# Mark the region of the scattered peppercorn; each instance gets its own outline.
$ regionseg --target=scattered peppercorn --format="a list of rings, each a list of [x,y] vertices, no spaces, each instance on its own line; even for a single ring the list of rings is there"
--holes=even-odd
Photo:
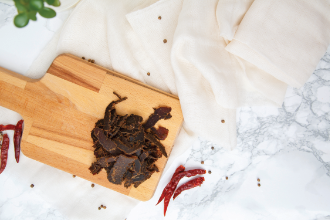
[[[73,175],[73,178],[77,177],[75,176],[77,175]]]
[[[212,145],[211,149],[214,150],[214,147]]]
[[[91,60],[91,63],[95,63],[95,60]]]
[[[167,39],[164,39],[163,42],[166,43],[167,43]]]
[[[101,205],[101,209],[102,208],[105,206]]]
[[[161,20],[161,16],[159,16],[158,19]]]
[[[204,164],[204,161],[201,161],[201,164]]]
[[[258,177],[257,181],[260,182],[260,179]]]
[[[85,60],[85,57],[82,57],[83,60]]]
[[[105,206],[102,208],[106,209],[106,206]]]
[[[147,75],[150,76],[150,72],[148,72]]]
[[[91,62],[91,59],[88,59],[88,62]]]
[[[95,185],[96,184],[91,184],[92,189]]]
[[[225,120],[221,120],[222,123],[225,123]]]
[[[30,187],[33,188],[34,186],[34,184],[31,184]]]
[[[226,175],[226,180],[228,180],[228,177]]]
[[[98,207],[98,210],[101,210],[101,207]]]
[[[262,184],[258,183],[258,187],[262,186],[260,185]]]
[[[211,171],[208,171],[209,174],[211,174]]]

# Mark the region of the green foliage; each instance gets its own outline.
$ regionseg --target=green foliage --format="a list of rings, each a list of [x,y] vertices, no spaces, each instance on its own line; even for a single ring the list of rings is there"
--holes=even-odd
[[[28,24],[30,19],[31,20],[36,21],[37,19],[36,14],[38,13],[43,17],[48,18],[52,18],[56,16],[56,12],[52,9],[47,7],[45,7],[44,3],[46,3],[49,5],[57,7],[61,4],[59,0],[14,0],[16,8],[17,8],[18,15],[15,16],[14,21],[15,26],[20,28],[24,27]]]

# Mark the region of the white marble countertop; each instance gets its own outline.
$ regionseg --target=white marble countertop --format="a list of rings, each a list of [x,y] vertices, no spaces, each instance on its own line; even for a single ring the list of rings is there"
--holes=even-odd
[[[202,186],[183,193],[175,201],[171,201],[165,219],[162,214],[163,205],[154,206],[158,197],[147,202],[141,203],[126,215],[128,220],[139,219],[147,220],[168,219],[190,220],[195,219],[220,219],[224,220],[243,219],[297,219],[302,220],[306,219],[323,220],[330,219],[330,46],[327,52],[321,60],[313,74],[305,85],[300,89],[288,88],[282,108],[258,107],[240,108],[237,113],[237,124],[238,144],[236,149],[229,152],[201,138],[183,155],[179,157],[165,174],[165,178],[171,176],[177,165],[182,164],[188,167],[202,167],[213,172],[205,175],[206,180]],[[56,18],[49,20],[38,18],[38,22],[31,22],[27,28],[18,29],[13,26],[12,20],[16,12],[14,7],[0,3],[0,66],[22,74],[26,72],[29,66],[56,31],[60,28],[70,11],[60,12]],[[36,189],[32,190],[27,182],[10,174],[0,176],[0,220],[15,219],[50,219],[54,220],[73,219],[77,218],[65,216],[61,211],[62,209],[51,203],[46,203]],[[32,168],[17,165],[13,158],[9,158],[7,168],[13,167],[12,172],[24,172]],[[1,113],[7,116],[8,121],[17,121],[20,116],[15,113],[1,108]],[[28,161],[31,166],[40,167],[41,164],[23,156],[23,160]],[[49,172],[58,172],[68,181],[74,179],[63,172],[53,169]],[[88,181],[76,178],[80,185],[89,185]],[[164,186],[159,186],[155,195],[159,195]],[[258,177],[261,181],[258,188]]]

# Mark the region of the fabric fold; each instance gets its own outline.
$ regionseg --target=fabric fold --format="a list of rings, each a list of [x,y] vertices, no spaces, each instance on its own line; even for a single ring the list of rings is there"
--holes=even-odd
[[[317,0],[313,1],[303,0],[271,0],[267,1],[261,0],[255,0],[241,22],[232,42],[226,47],[227,51],[247,61],[281,81],[293,87],[301,87],[308,79],[313,72],[318,62],[325,52],[330,42],[330,2],[326,0]]]

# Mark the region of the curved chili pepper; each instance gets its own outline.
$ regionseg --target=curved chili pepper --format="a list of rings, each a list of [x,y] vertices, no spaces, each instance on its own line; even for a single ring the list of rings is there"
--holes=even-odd
[[[21,120],[19,121],[18,121],[15,127],[14,136],[14,144],[15,154],[15,158],[17,162],[18,163],[19,163],[20,153],[20,146],[22,134],[22,130],[23,122],[25,121]]]
[[[206,170],[199,169],[195,169],[193,170],[185,171],[178,174],[169,182],[165,188],[167,188],[165,195],[164,204],[164,216],[165,216],[170,199],[172,196],[180,180],[184,177],[188,177],[195,176],[199,174],[205,174],[206,172]]]
[[[205,182],[205,178],[203,177],[199,177],[197,178],[192,180],[180,186],[175,192],[173,198],[173,200],[183,191],[193,188],[197,186],[200,186],[203,182],[204,180]]]
[[[9,130],[14,130],[15,129],[15,125],[9,124],[7,125],[0,125],[0,131]]]
[[[1,150],[1,160],[0,175],[3,172],[6,166],[7,162],[8,154],[9,142],[9,138],[7,134],[4,134],[3,137],[2,145]]]
[[[180,165],[176,170],[171,179],[171,180],[179,173],[183,172],[185,169],[186,168],[182,165]],[[159,199],[157,204],[155,205],[158,205],[165,197],[165,195],[167,188],[165,187],[162,193],[160,198]]]

